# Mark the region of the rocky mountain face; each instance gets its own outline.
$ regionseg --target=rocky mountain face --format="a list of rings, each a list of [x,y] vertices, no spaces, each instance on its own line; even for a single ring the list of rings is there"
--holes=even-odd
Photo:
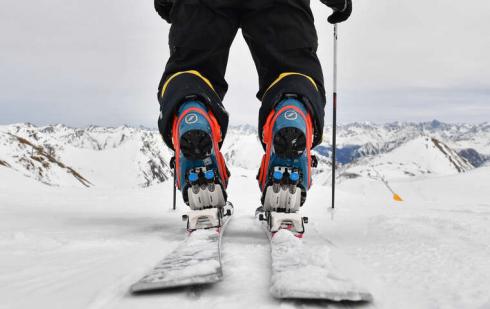
[[[55,180],[57,174],[68,176],[69,180],[76,181],[89,188],[92,184],[78,172],[71,167],[66,165],[58,156],[55,148],[48,144],[35,145],[24,137],[8,133],[2,138],[2,146],[8,145],[10,153],[6,152],[10,160],[0,160],[0,164],[6,167],[19,169],[27,176],[33,177],[37,180],[46,184],[54,184]]]
[[[478,167],[483,166],[486,162],[490,162],[490,156],[481,154],[479,152],[472,148],[466,148],[468,149],[463,149],[458,152],[459,155],[469,161],[473,166]]]
[[[115,128],[92,126],[85,128],[72,128],[62,125],[55,125],[39,127],[31,124],[13,124],[0,127],[0,169],[9,168],[49,185],[94,186],[110,186],[145,187],[170,180],[173,176],[169,163],[173,153],[166,148],[156,130],[123,126]],[[349,178],[368,176],[381,173],[387,177],[410,177],[433,174],[446,174],[462,172],[487,164],[490,160],[490,124],[448,124],[435,121],[426,123],[393,123],[380,125],[369,123],[355,123],[338,126],[337,155],[340,173]],[[228,165],[234,167],[258,170],[263,152],[255,127],[244,125],[229,128],[222,150]],[[316,178],[327,181],[331,166],[331,127],[325,127],[324,141],[313,150],[319,161],[319,167],[315,170]]]
[[[83,129],[77,128],[72,128],[62,125],[39,127],[29,124],[17,124],[0,127],[0,160],[10,167],[25,175],[50,185],[77,185],[83,177],[85,186],[108,186],[117,185],[140,186],[144,187],[167,180],[173,176],[169,164],[172,153],[164,147],[158,132],[143,128],[133,128],[124,126],[116,128],[112,128],[91,126]]]

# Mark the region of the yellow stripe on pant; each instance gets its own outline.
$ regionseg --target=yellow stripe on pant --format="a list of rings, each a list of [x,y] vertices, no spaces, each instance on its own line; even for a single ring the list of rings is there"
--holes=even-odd
[[[199,72],[195,70],[190,70],[186,71],[178,72],[172,75],[167,79],[162,88],[161,95],[162,98],[171,80],[180,75],[185,74],[192,74],[199,77],[200,78],[214,91],[216,92],[211,82]]]
[[[272,87],[278,83],[283,79],[286,77],[294,75],[297,75],[302,76],[308,79],[314,86],[317,91],[319,91],[318,87],[316,83],[313,78],[307,75],[301,73],[293,72],[284,72],[286,73],[281,73],[277,79],[268,87],[264,94],[268,92]]]

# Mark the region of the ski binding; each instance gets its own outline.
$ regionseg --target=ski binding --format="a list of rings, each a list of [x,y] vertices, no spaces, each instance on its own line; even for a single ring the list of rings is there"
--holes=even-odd
[[[256,212],[259,221],[263,221],[267,223],[267,228],[269,232],[273,235],[277,232],[282,229],[286,229],[293,233],[298,237],[302,237],[305,231],[304,225],[308,223],[308,217],[303,217],[297,212],[290,212],[268,211],[264,211],[263,207],[259,207]]]
[[[189,170],[186,179],[186,185],[184,189],[185,193],[184,199],[193,211],[211,207],[216,208],[223,207],[226,203],[226,194],[218,180],[217,173],[215,170],[204,167],[200,167]]]
[[[197,210],[191,210],[186,214],[181,217],[183,221],[187,222],[187,230],[191,232],[199,229],[220,228],[223,224],[223,219],[232,215],[232,208],[228,207],[222,207],[220,208],[209,208]]]

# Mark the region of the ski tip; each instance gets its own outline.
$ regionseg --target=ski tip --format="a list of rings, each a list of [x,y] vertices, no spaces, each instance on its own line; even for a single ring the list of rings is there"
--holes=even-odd
[[[272,296],[278,299],[289,300],[311,300],[339,302],[367,303],[374,301],[374,299],[371,293],[364,291],[358,291],[336,292],[329,292],[317,293],[305,291],[276,291],[273,289],[271,289]]]
[[[137,282],[130,286],[129,292],[134,295],[155,293],[160,292],[173,290],[177,291],[180,289],[188,287],[204,286],[213,284],[222,281],[222,273],[218,274],[214,274],[210,276],[205,276],[201,278],[197,278],[192,280],[186,280],[170,282]]]

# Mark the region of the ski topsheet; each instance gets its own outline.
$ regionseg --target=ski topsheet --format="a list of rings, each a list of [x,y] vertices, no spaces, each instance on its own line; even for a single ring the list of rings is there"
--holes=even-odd
[[[155,290],[195,285],[215,283],[221,280],[223,275],[221,261],[221,239],[224,231],[231,217],[233,209],[232,204],[226,204],[225,210],[231,209],[222,219],[222,224],[220,228],[198,229],[189,233],[184,241],[173,251],[137,282],[131,286],[130,291],[134,293]]]
[[[273,234],[270,231],[266,222],[260,221],[270,239],[271,251],[272,269],[271,286],[270,290],[272,295],[277,298],[284,299],[312,299],[338,301],[368,301],[372,300],[372,296],[368,291],[340,273],[340,267],[337,267],[331,257],[331,251],[336,249],[331,246],[316,248],[311,248],[305,245],[302,239],[287,229],[281,229]]]
[[[334,301],[367,301],[372,299],[371,294],[360,286],[336,272],[336,268],[329,259],[328,255],[320,254],[307,249],[302,240],[297,237],[288,230],[283,229],[275,233],[271,240],[272,269],[271,290],[272,295],[277,298],[322,299],[326,299]]]

